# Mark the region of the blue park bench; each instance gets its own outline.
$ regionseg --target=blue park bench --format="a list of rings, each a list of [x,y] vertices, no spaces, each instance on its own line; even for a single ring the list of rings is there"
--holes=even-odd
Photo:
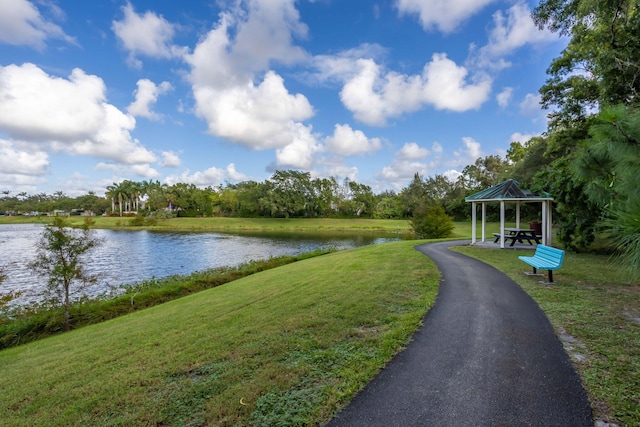
[[[562,266],[565,254],[565,251],[544,245],[540,244],[539,243],[533,256],[519,256],[519,259],[533,267],[533,274],[537,274],[537,269],[548,270],[549,283],[553,283],[553,278],[552,271],[558,269]]]

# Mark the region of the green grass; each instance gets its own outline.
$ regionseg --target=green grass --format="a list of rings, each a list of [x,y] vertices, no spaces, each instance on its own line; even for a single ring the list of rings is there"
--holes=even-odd
[[[417,243],[404,241],[372,246],[320,256],[250,276],[231,283],[109,321],[22,346],[0,351],[0,418],[3,426],[37,426],[248,425],[312,425],[327,422],[407,341],[436,297],[439,276],[432,262],[412,248]]]
[[[289,256],[272,257],[268,259],[256,261],[251,260],[233,267],[222,267],[194,272],[188,275],[178,275],[157,279],[153,278],[133,284],[120,286],[116,292],[92,299],[82,299],[70,305],[70,325],[71,329],[98,323],[164,303],[184,296],[222,285],[246,276],[302,260],[333,252],[330,250],[320,250]],[[11,311],[5,318],[0,312],[0,349],[23,344],[63,332],[63,310],[58,307],[54,308],[34,306]]]
[[[412,232],[408,220],[392,220],[353,218],[347,219],[319,218],[244,218],[210,217],[208,218],[186,218],[158,219],[154,226],[138,227],[134,228],[185,231],[264,231],[276,232],[323,231],[332,232],[336,231],[402,233]],[[131,224],[134,217],[91,217],[95,223],[94,228],[133,228]],[[0,216],[0,224],[33,223],[47,223],[50,219],[46,217],[12,217]],[[72,225],[81,226],[84,221],[85,217],[73,216],[68,218]]]
[[[353,218],[345,219],[321,218],[294,218],[290,219],[278,218],[231,218],[223,217],[158,219],[155,225],[143,227],[134,227],[130,224],[134,218],[128,217],[93,217],[95,224],[92,228],[115,229],[121,228],[140,229],[149,229],[173,231],[207,231],[230,232],[264,232],[268,233],[291,232],[303,232],[326,233],[343,232],[358,233],[362,232],[373,233],[391,233],[403,235],[413,235],[409,220],[392,220]],[[49,219],[45,217],[0,217],[0,224],[35,223],[47,223]],[[470,222],[454,222],[453,238],[471,239],[472,226]],[[499,223],[487,223],[487,236],[499,230]],[[80,226],[84,223],[84,217],[69,217],[71,225]],[[476,236],[480,238],[481,226],[479,221]],[[515,225],[510,223],[507,227]]]
[[[563,266],[554,273],[555,284],[542,286],[537,282],[544,278],[523,275],[523,271],[530,271],[530,267],[518,259],[518,255],[530,255],[534,251],[496,250],[484,248],[461,247],[456,250],[493,265],[515,280],[528,293],[534,298],[550,319],[559,336],[567,334],[576,339],[573,343],[565,341],[565,347],[572,358],[591,400],[595,418],[625,426],[640,425],[640,285],[626,280],[607,256],[567,253]]]

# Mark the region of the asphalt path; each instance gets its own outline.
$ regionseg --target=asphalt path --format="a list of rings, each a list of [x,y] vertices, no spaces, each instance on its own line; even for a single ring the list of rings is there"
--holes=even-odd
[[[538,306],[516,283],[494,268],[477,260],[449,250],[449,246],[464,242],[442,242],[417,246],[416,249],[432,259],[443,274],[436,302],[424,319],[424,324],[415,334],[405,350],[399,353],[355,398],[347,407],[328,423],[327,427],[384,426],[594,426],[590,406],[580,380],[546,316]]]

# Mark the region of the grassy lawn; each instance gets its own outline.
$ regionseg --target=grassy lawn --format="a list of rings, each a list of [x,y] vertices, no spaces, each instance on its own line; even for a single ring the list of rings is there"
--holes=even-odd
[[[3,426],[33,426],[254,425],[314,425],[330,419],[408,340],[435,299],[439,275],[431,261],[413,249],[416,242],[402,241],[328,254],[250,276],[225,285],[103,323],[0,352],[0,417]]]
[[[237,231],[300,232],[308,231],[321,232],[325,231],[330,232],[338,231],[361,232],[410,233],[411,229],[408,220],[391,220],[354,218],[344,219],[322,218],[241,218],[211,217],[209,218],[186,218],[158,219],[155,225],[144,227],[150,229],[185,231]],[[132,217],[93,217],[95,224],[94,228],[142,228],[140,227],[131,227]],[[0,224],[33,223],[47,223],[49,219],[45,217],[12,217],[0,216]],[[84,217],[75,216],[68,218],[73,225],[83,225]]]
[[[565,338],[565,347],[572,358],[591,400],[595,418],[625,426],[640,426],[640,285],[627,280],[619,274],[619,269],[605,256],[567,253],[563,267],[554,273],[555,285],[541,285],[537,282],[543,278],[523,275],[523,271],[530,271],[530,267],[518,259],[518,255],[531,255],[533,251],[498,250],[483,248],[461,247],[456,250],[491,264],[511,277],[538,302],[553,324],[559,336]]]
[[[142,228],[172,231],[208,231],[231,232],[308,232],[321,233],[346,232],[357,233],[364,232],[391,233],[405,235],[413,234],[409,220],[394,220],[354,218],[346,219],[318,218],[294,218],[290,219],[278,218],[228,218],[224,217],[159,219],[154,226],[138,227],[131,226],[132,217],[92,217],[95,222],[94,228],[112,229],[117,228],[138,229]],[[46,217],[12,217],[0,216],[0,224],[37,223],[46,224],[50,219]],[[472,231],[471,222],[454,222],[455,227],[452,238],[470,239]],[[498,231],[499,223],[487,223],[487,233],[490,237],[492,232]],[[83,224],[84,217],[69,217],[71,224],[79,226]],[[479,239],[481,231],[480,225],[478,222],[477,236]]]

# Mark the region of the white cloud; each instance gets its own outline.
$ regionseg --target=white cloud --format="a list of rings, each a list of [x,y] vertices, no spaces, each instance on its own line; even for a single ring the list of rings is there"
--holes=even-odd
[[[381,46],[377,44],[364,43],[357,47],[340,52],[334,55],[318,55],[314,56],[312,62],[315,72],[306,75],[313,82],[318,82],[323,83],[327,81],[336,81],[340,83],[347,81],[355,77],[359,72],[358,68],[354,66],[357,60],[365,58],[376,60],[383,57],[387,54],[387,50]]]
[[[547,30],[539,30],[531,18],[531,11],[526,3],[520,2],[510,7],[507,11],[505,16],[502,11],[494,12],[493,19],[494,26],[490,31],[488,43],[477,51],[474,61],[477,65],[485,68],[497,70],[508,67],[512,64],[504,58],[518,49],[526,45],[533,45],[549,43],[558,39],[557,35]]]
[[[513,88],[511,87],[505,87],[496,97],[498,104],[501,108],[505,108],[508,106],[513,94]]]
[[[132,171],[141,177],[148,178],[158,178],[161,176],[159,172],[148,164],[137,164],[131,166]]]
[[[426,175],[428,171],[428,166],[425,160],[430,153],[430,151],[414,142],[410,142],[403,145],[401,149],[397,151],[391,164],[383,168],[381,172],[377,175],[377,178],[386,182],[395,190],[399,190],[403,188],[407,180],[411,179],[417,172],[422,176]]]
[[[128,164],[149,163],[156,161],[155,155],[142,146],[130,133],[135,127],[135,119],[106,102],[104,82],[98,76],[88,75],[79,69],[74,69],[68,79],[50,76],[35,65],[27,63],[21,66],[11,65],[0,68],[0,118],[0,131],[4,131],[12,137],[60,152],[91,156]]]
[[[539,134],[525,134],[517,132],[513,133],[510,137],[509,142],[518,142],[522,144],[524,144],[533,138],[539,136]]]
[[[230,181],[235,182],[247,181],[248,177],[247,175],[241,172],[237,171],[234,163],[229,163],[231,164],[227,165],[226,171],[226,175]]]
[[[45,41],[50,38],[62,39],[69,43],[76,44],[75,39],[65,34],[61,27],[44,19],[37,8],[30,2],[26,0],[4,0],[0,2],[0,42],[12,45],[24,45],[32,47],[39,50],[43,50],[46,46]]]
[[[40,186],[47,183],[47,181],[44,177],[40,176],[17,174],[6,174],[0,171],[0,189],[5,190],[11,190],[13,194],[24,191],[28,193],[35,193]]]
[[[440,110],[444,109],[459,112],[477,109],[487,100],[491,87],[492,81],[488,76],[482,75],[475,76],[475,81],[469,83],[468,70],[464,67],[458,66],[451,60],[447,58],[446,54],[433,54],[432,61],[425,66],[424,76],[425,82],[424,92],[425,100]]]
[[[361,130],[354,130],[347,124],[341,125],[336,123],[333,136],[326,137],[326,149],[337,154],[345,156],[358,155],[366,154],[377,150],[381,148],[381,142],[379,138],[368,138]]]
[[[178,175],[171,175],[165,178],[165,183],[172,185],[178,183],[184,183],[193,184],[199,187],[215,186],[221,184],[225,181],[236,182],[248,180],[248,176],[241,172],[237,171],[234,163],[229,163],[225,169],[215,167],[211,167],[203,171],[197,171],[192,174],[190,170],[186,170],[182,173]]]
[[[220,15],[219,23],[198,43],[191,55],[186,55],[185,59],[192,69],[188,77],[192,85],[196,114],[207,122],[209,133],[255,150],[276,149],[277,164],[295,167],[306,167],[312,164],[312,154],[321,151],[321,147],[310,127],[302,123],[314,115],[314,109],[304,95],[289,93],[281,76],[268,68],[272,62],[289,65],[308,59],[308,54],[301,48],[293,45],[293,37],[306,37],[307,28],[301,20],[292,0],[251,0],[237,5],[235,9]]]
[[[317,140],[315,136],[311,132],[311,128],[298,123],[294,125],[294,129],[290,129],[290,134],[294,140],[285,146],[276,150],[276,157],[278,166],[287,167],[291,167],[299,169],[310,169],[313,165],[313,154],[323,151],[323,147]]]
[[[352,181],[357,181],[357,177],[359,171],[358,167],[346,165],[341,158],[337,158],[326,159],[322,159],[323,166],[322,170],[312,173],[319,177],[329,178],[334,177],[339,182],[345,179],[348,179]]]
[[[302,94],[290,95],[286,89],[282,77],[269,70],[260,85],[256,86],[251,82],[237,86],[231,86],[219,89],[211,86],[194,86],[194,94],[196,102],[196,113],[207,121],[210,133],[257,150],[283,147],[294,142],[296,123],[309,118],[313,115],[313,110],[307,99]]]
[[[165,178],[165,182],[169,185],[173,185],[177,183],[182,183],[193,184],[199,187],[215,186],[223,183],[225,176],[225,170],[214,167],[210,167],[204,171],[198,171],[192,174],[188,169],[179,175],[170,175]]]
[[[112,21],[112,29],[127,51],[129,51],[129,63],[136,68],[141,68],[141,62],[135,57],[138,55],[144,55],[153,58],[166,58],[180,57],[187,52],[186,48],[177,46],[171,43],[175,33],[175,27],[161,16],[159,16],[152,12],[148,11],[141,15],[136,13],[130,2],[122,7],[124,18],[120,21]]]
[[[483,156],[480,143],[474,139],[470,137],[462,137],[463,146],[461,149],[455,150],[453,154],[453,159],[449,163],[454,167],[463,167],[470,164],[474,164],[477,159]]]
[[[309,28],[300,19],[299,13],[293,0],[246,0],[247,11],[236,10],[235,20],[237,24],[237,32],[230,55],[235,67],[247,70],[262,70],[267,68],[273,60],[283,64],[293,64],[306,58],[307,54],[302,48],[293,45],[293,37],[305,39]]]
[[[432,152],[436,154],[441,155],[443,152],[443,147],[439,142],[435,141],[432,145]]]
[[[421,109],[426,104],[431,105],[437,109],[461,112],[479,108],[487,99],[490,92],[492,81],[487,75],[478,75],[470,80],[467,68],[457,65],[443,53],[434,54],[430,62],[425,65],[422,75],[405,75],[391,71],[385,72],[372,59],[359,59],[354,65],[359,68],[358,73],[345,84],[340,94],[343,104],[354,113],[355,118],[370,125],[384,126],[388,119]]]
[[[458,29],[459,25],[478,12],[494,0],[396,0],[396,6],[401,14],[418,14],[421,25],[427,31],[436,29],[444,33],[449,33]]]
[[[213,29],[199,42],[192,54],[184,56],[186,60],[192,67],[190,78],[195,85],[203,85],[222,89],[228,86],[245,85],[248,80],[253,80],[256,73],[266,71],[272,62],[289,65],[308,59],[308,55],[302,48],[293,45],[293,35],[304,37],[307,30],[305,24],[301,22],[292,0],[249,0],[241,4],[247,6],[247,10],[242,10],[240,4],[235,10],[220,14],[220,19]]]
[[[156,103],[159,96],[172,90],[173,88],[170,83],[165,81],[158,85],[147,79],[140,79],[137,83],[137,89],[134,93],[136,99],[127,107],[127,111],[133,116],[138,116],[145,117],[151,120],[158,120],[162,117],[151,110],[152,106]]]
[[[534,94],[529,93],[525,97],[523,101],[519,105],[520,111],[522,115],[529,116],[539,116],[543,111],[541,105],[541,96],[538,94]]]
[[[421,106],[420,92],[422,80],[415,76],[405,76],[391,71],[385,75],[377,64],[372,59],[361,59],[355,62],[360,69],[357,75],[347,81],[340,93],[340,97],[346,108],[353,112],[356,119],[368,124],[381,126],[386,124],[388,118],[398,116],[405,112],[417,111]],[[405,99],[404,94],[408,95]]]
[[[171,151],[164,151],[160,154],[162,155],[162,160],[160,163],[161,166],[166,167],[179,167],[181,163],[181,161],[178,155]]]
[[[91,182],[89,176],[75,172],[70,177],[58,178],[55,184],[55,188],[63,188],[65,194],[71,197],[78,197],[86,194],[90,191],[92,191],[97,195],[104,195],[105,189],[108,185],[110,185],[115,181],[110,181],[103,186],[101,186],[95,182]],[[118,180],[122,181],[123,179]]]
[[[456,170],[452,169],[449,169],[441,174],[451,182],[456,182],[459,177],[462,176],[462,173]]]
[[[161,174],[149,164],[139,164],[127,165],[120,163],[100,162],[93,168],[98,171],[110,171],[121,177],[129,177],[132,173],[140,177],[153,179],[161,177]],[[112,181],[121,181],[125,179],[131,179],[129,178],[119,178]]]
[[[420,146],[416,142],[411,142],[403,145],[403,146],[396,154],[396,159],[404,161],[408,160],[410,161],[424,158],[430,154],[429,150],[425,148]]]
[[[535,25],[531,16],[531,10],[526,2],[521,2],[509,7],[506,18],[501,11],[497,11],[493,16],[495,26],[490,33],[490,39],[487,49],[494,55],[505,55],[527,44],[545,43],[557,40],[557,35],[547,30],[541,30]]]
[[[49,158],[47,153],[42,151],[24,151],[17,148],[15,144],[11,141],[0,139],[0,170],[4,174],[37,175],[44,175],[48,170],[50,163]]]

